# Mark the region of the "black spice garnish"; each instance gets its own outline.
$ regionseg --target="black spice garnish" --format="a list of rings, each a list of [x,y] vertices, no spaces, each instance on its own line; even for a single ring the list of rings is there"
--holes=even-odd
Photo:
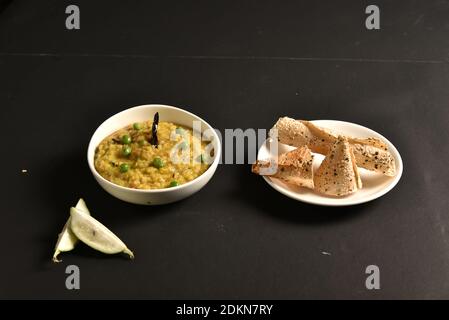
[[[159,115],[157,111],[154,116],[152,127],[152,134],[149,142],[157,148],[158,146],[158,139],[157,134],[159,119]]]
[[[115,136],[112,138],[112,142],[115,143],[121,143],[121,141],[120,137]]]

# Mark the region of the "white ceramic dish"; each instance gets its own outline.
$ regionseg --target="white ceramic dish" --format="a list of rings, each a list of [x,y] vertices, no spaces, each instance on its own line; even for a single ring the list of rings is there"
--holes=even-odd
[[[215,172],[221,157],[221,142],[215,131],[207,122],[195,115],[187,111],[171,106],[151,104],[153,105],[142,105],[125,110],[110,117],[99,126],[93,135],[88,146],[87,158],[89,167],[93,175],[100,185],[109,193],[117,198],[131,203],[147,205],[155,205],[164,204],[177,201],[187,197],[198,191],[207,184]],[[153,118],[155,112],[159,112],[160,121],[167,121],[193,128],[193,121],[199,121],[201,124],[201,133],[206,131],[210,134],[211,140],[215,142],[214,151],[214,159],[207,171],[195,179],[189,182],[179,186],[165,189],[147,190],[128,188],[117,185],[103,178],[96,170],[94,166],[94,159],[95,149],[104,138],[116,131],[132,123],[146,121]]]
[[[373,200],[382,196],[391,190],[398,182],[402,175],[403,169],[403,165],[401,157],[398,151],[393,144],[380,134],[366,127],[352,123],[342,121],[330,120],[314,120],[313,123],[317,125],[345,135],[356,137],[374,137],[384,141],[395,160],[396,168],[396,175],[393,177],[389,177],[360,168],[359,169],[363,184],[363,188],[351,195],[339,198],[323,195],[310,189],[292,186],[284,183],[278,179],[268,177],[264,176],[265,181],[277,191],[293,199],[311,204],[327,206],[342,206],[355,205]],[[259,160],[268,159],[270,155],[269,145],[266,141],[259,150],[258,157]],[[318,168],[324,156],[319,154],[314,154],[314,171]],[[278,149],[279,154],[287,152],[296,148],[287,145],[279,144]]]

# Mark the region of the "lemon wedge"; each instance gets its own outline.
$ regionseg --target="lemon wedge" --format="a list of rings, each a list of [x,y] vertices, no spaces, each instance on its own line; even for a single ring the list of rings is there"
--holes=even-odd
[[[78,238],[74,235],[70,228],[70,221],[71,217],[69,217],[62,230],[59,234],[52,260],[56,263],[63,261],[57,258],[61,252],[65,252],[73,250],[77,242],[78,242]],[[81,211],[88,215],[91,215],[83,199],[79,199],[76,205],[76,208]]]
[[[134,258],[134,254],[127,247],[117,236],[101,223],[81,209],[74,207],[70,209],[71,218],[70,216],[69,226],[71,230],[76,237],[87,245],[98,251],[108,254],[125,253],[132,259]]]

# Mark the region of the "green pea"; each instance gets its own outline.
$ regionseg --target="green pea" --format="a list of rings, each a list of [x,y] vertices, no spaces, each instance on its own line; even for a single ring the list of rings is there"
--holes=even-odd
[[[175,131],[177,133],[175,134],[183,135],[184,133],[185,132],[183,128],[179,127],[177,127]]]
[[[121,140],[123,144],[130,144],[131,142],[131,137],[128,135],[126,134],[122,136]]]
[[[125,163],[122,163],[119,168],[120,168],[120,172],[125,173],[129,170],[129,165]]]
[[[188,143],[185,141],[184,141],[180,143],[180,149],[182,150],[186,150],[188,147]]]
[[[129,156],[131,154],[132,150],[132,148],[128,145],[124,145],[122,149],[122,154],[125,156]]]
[[[134,122],[133,127],[135,130],[140,130],[142,127],[140,123],[135,123]]]
[[[179,183],[175,180],[174,180],[170,182],[169,187],[175,187],[179,185]]]
[[[154,167],[159,169],[163,167],[164,165],[164,163],[162,159],[158,157],[156,157],[155,159],[154,157],[152,164]]]

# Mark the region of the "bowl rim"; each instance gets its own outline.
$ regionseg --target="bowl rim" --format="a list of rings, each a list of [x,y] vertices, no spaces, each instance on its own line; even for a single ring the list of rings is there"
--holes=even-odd
[[[95,177],[110,186],[125,191],[141,193],[162,193],[171,192],[184,189],[196,183],[210,171],[215,171],[221,157],[222,145],[219,137],[215,130],[210,124],[200,117],[184,109],[168,105],[158,104],[146,104],[144,105],[140,105],[128,108],[112,115],[102,122],[95,130],[90,139],[87,150],[87,160],[89,168]],[[94,160],[89,158],[89,152],[92,148],[96,148],[97,146],[93,146],[93,139],[101,127],[112,118],[132,110],[148,108],[149,107],[156,107],[175,110],[175,111],[185,113],[203,122],[208,129],[212,129],[214,138],[218,141],[217,145],[218,145],[217,151],[214,160],[210,165],[208,169],[199,176],[188,182],[179,186],[162,189],[138,189],[121,186],[106,179],[98,173],[94,165]],[[93,150],[93,154],[95,155],[95,150]]]

